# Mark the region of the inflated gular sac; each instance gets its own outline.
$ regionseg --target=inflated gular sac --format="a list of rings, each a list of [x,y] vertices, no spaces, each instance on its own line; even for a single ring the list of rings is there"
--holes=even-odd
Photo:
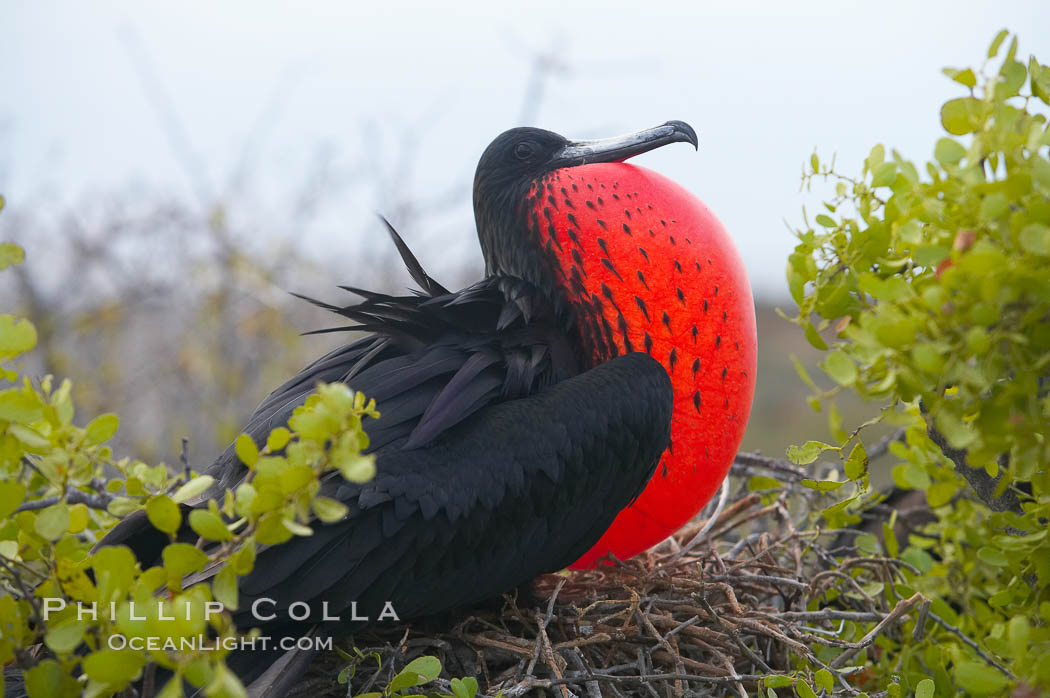
[[[723,225],[703,202],[676,183],[650,170],[622,163],[601,163],[554,170],[540,180],[541,195],[534,197],[533,231],[558,260],[560,281],[577,311],[591,315],[584,341],[597,362],[631,351],[644,351],[659,361],[671,376],[674,393],[671,443],[648,487],[632,506],[623,511],[599,542],[573,566],[587,567],[609,552],[623,560],[663,540],[696,514],[712,497],[728,472],[744,434],[751,409],[756,377],[756,327],[752,294],[740,256]]]

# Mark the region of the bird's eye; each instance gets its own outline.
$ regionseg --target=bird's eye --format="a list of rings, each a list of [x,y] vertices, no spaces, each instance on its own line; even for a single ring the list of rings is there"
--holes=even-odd
[[[529,143],[521,142],[516,145],[514,149],[514,154],[520,159],[525,160],[532,156],[533,152],[533,148]]]

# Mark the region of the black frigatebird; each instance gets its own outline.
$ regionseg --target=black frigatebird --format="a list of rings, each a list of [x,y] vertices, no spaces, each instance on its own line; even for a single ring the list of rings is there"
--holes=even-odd
[[[340,522],[311,524],[315,533],[260,552],[254,570],[240,582],[241,608],[266,597],[282,634],[306,630],[288,622],[288,606],[299,600],[347,615],[353,601],[359,614],[375,616],[388,601],[402,619],[429,615],[494,597],[543,573],[563,569],[585,554],[648,483],[670,442],[672,411],[679,398],[669,376],[697,365],[673,346],[657,361],[645,322],[671,326],[672,301],[686,304],[680,282],[675,298],[616,297],[627,268],[587,226],[609,229],[598,208],[608,203],[630,216],[639,193],[582,177],[582,172],[677,142],[698,143],[694,130],[683,122],[673,121],[632,135],[578,143],[546,130],[517,127],[498,136],[483,153],[474,179],[474,209],[487,272],[484,280],[452,293],[428,275],[392,227],[390,233],[420,291],[416,295],[396,296],[348,288],[363,300],[344,307],[319,303],[356,323],[351,329],[369,334],[322,357],[271,393],[252,415],[243,431],[262,445],[271,429],[283,425],[320,382],[340,381],[376,400],[383,417],[365,424],[377,462],[376,478],[362,486],[331,477],[321,493],[347,504],[351,512]],[[144,566],[157,560],[167,540],[140,513],[122,521],[102,543],[129,545]],[[230,446],[207,471],[217,479],[213,494],[236,485],[247,472]],[[274,661],[274,655],[245,653],[232,664],[247,681],[255,678]],[[274,693],[285,665],[277,664],[260,680]],[[585,235],[605,253],[572,254]],[[234,617],[241,625],[259,625],[242,611]],[[696,323],[681,339],[697,343]],[[609,275],[598,290],[592,270]],[[650,262],[643,239],[632,242]],[[633,237],[626,220],[618,234]],[[653,291],[639,269],[640,284]],[[686,398],[696,404],[692,383]]]

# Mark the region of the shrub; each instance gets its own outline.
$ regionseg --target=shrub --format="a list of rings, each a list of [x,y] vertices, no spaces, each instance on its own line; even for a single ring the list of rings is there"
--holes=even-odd
[[[888,520],[878,554],[901,558],[913,567],[899,583],[886,585],[885,593],[898,600],[919,592],[940,624],[927,633],[911,617],[898,635],[882,637],[867,662],[867,678],[898,696],[902,688],[928,695],[958,691],[979,695],[1004,692],[1016,684],[1050,691],[1050,540],[1046,539],[1050,509],[1050,402],[1045,385],[1050,372],[1050,145],[1046,106],[1050,103],[1050,69],[1033,58],[1019,60],[1017,38],[1000,31],[980,67],[944,70],[964,94],[943,104],[939,117],[946,133],[933,147],[933,160],[919,165],[880,145],[873,146],[859,177],[848,177],[814,154],[803,175],[804,186],[827,183],[835,190],[817,216],[797,231],[799,242],[789,259],[786,277],[799,310],[794,319],[815,347],[828,352],[820,366],[835,386],[823,390],[799,367],[801,378],[814,390],[810,405],[819,410],[826,401],[835,444],[812,441],[788,451],[797,464],[814,463],[825,450],[840,455],[843,477],[812,484],[833,492],[835,501],[820,514],[832,529],[858,521],[858,512],[880,496],[870,490],[865,436],[870,425],[885,422],[902,430],[889,449],[898,460],[891,474],[898,488],[923,490],[936,520],[917,535],[898,542]],[[833,401],[844,390],[883,405],[874,418],[847,433]],[[861,625],[858,637],[872,629]]]
[[[179,504],[202,494],[214,483],[210,477],[115,456],[107,443],[118,430],[119,418],[110,414],[98,416],[82,427],[76,425],[70,382],[23,377],[14,362],[35,346],[36,330],[29,320],[0,314],[0,371],[8,386],[0,390],[0,665],[14,661],[23,670],[30,698],[71,695],[110,696],[161,666],[174,676],[157,694],[166,698],[182,695],[183,680],[202,688],[207,696],[244,696],[244,688],[224,663],[225,652],[200,647],[203,637],[211,646],[239,636],[227,612],[209,612],[208,602],[220,602],[224,609],[237,609],[238,578],[252,571],[257,547],[311,534],[310,520],[337,521],[348,511],[342,503],[318,495],[321,477],[335,469],[354,483],[370,479],[374,471],[373,457],[361,454],[368,440],[360,424],[364,416],[378,417],[374,403],[342,384],[322,385],[294,414],[287,427],[273,430],[261,448],[243,433],[236,441],[236,453],[249,469],[243,482],[184,518]],[[171,536],[160,565],[143,570],[127,546],[91,548],[120,518],[143,508],[152,526]],[[0,245],[0,269],[21,262],[24,256],[18,245]],[[154,638],[161,646],[150,649],[129,649],[113,638]],[[207,567],[220,569],[209,582],[187,583],[187,578]],[[199,538],[196,545],[174,540],[185,523]],[[183,638],[197,638],[193,650],[180,649]]]

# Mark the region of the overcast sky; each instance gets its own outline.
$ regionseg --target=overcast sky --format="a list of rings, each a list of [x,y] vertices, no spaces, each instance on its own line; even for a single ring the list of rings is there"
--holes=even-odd
[[[232,173],[245,162],[246,189],[261,217],[280,213],[323,146],[345,172],[369,162],[375,175],[337,190],[308,230],[298,231],[307,247],[347,267],[366,244],[372,210],[404,194],[424,203],[441,196],[450,206],[403,233],[439,273],[465,267],[479,274],[482,269],[470,212],[469,182],[480,152],[492,137],[522,120],[578,138],[602,137],[682,118],[700,133],[700,153],[674,146],[638,159],[683,183],[709,204],[736,238],[759,293],[784,293],[783,263],[794,241],[782,222],[800,218],[799,171],[815,145],[852,174],[875,141],[899,148],[907,157],[928,158],[939,132],[938,106],[960,91],[939,73],[941,66],[975,64],[1001,26],[1020,32],[1021,52],[1050,60],[1049,2],[699,2],[600,3],[461,1],[436,10],[436,3],[332,2],[65,2],[0,0],[0,190],[13,208],[49,192],[47,205],[70,206],[87,195],[143,186],[185,198],[194,207],[226,190]],[[552,52],[565,67],[552,73],[537,104],[524,104],[535,54]],[[188,145],[179,156],[171,146],[178,132]]]

